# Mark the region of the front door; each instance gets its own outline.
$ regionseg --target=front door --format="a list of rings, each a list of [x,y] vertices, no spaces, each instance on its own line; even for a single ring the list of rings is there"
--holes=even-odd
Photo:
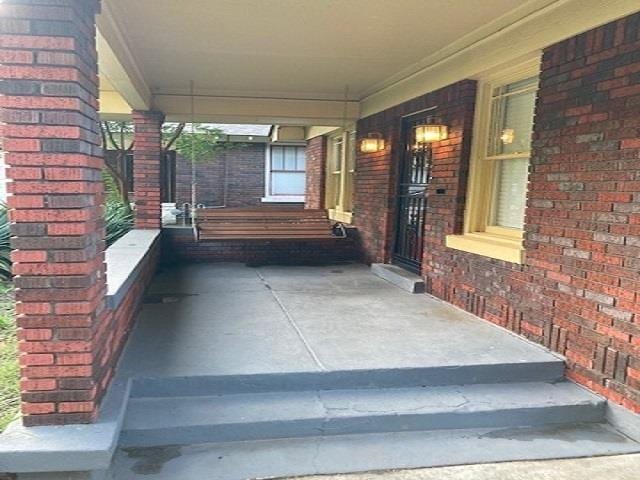
[[[394,247],[392,257],[393,263],[419,274],[421,269],[424,239],[424,233],[425,215],[427,203],[426,190],[431,178],[431,149],[429,145],[415,145],[413,127],[424,122],[424,118],[404,119],[402,126],[404,145],[399,167],[399,174],[397,190],[395,223],[396,227]]]

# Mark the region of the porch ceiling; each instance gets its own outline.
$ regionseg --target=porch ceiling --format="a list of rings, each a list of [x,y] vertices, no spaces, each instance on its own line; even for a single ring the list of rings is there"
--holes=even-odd
[[[173,0],[110,0],[114,15],[143,74],[154,94],[189,94],[189,81],[194,80],[200,94],[294,98],[322,98],[342,100],[347,84],[350,99],[359,99],[392,74],[417,62],[427,53],[439,50],[457,39],[522,4],[522,0],[348,0],[191,0],[177,2]]]
[[[104,37],[115,38],[114,53],[135,63],[137,72],[153,96],[153,103],[175,117],[189,115],[190,80],[194,82],[198,100],[200,112],[214,97],[218,106],[229,105],[229,109],[243,117],[251,113],[229,99],[261,99],[267,109],[271,99],[299,106],[295,100],[305,100],[309,111],[322,107],[323,111],[311,116],[330,116],[338,125],[342,122],[346,87],[350,104],[347,113],[351,120],[358,117],[357,101],[374,91],[392,75],[417,63],[429,53],[435,52],[499,17],[523,5],[522,0],[348,0],[182,0],[106,0],[99,26]],[[279,109],[286,122],[299,115],[295,109]],[[110,78],[109,65],[101,65],[107,86],[118,82]],[[555,0],[531,0],[524,3],[549,4]]]
[[[198,121],[341,125],[346,115],[350,121],[359,117],[361,101],[447,57],[498,34],[515,23],[577,3],[572,0],[252,0],[103,0],[103,12],[98,21],[102,74],[133,108],[159,108],[174,120],[188,120],[190,116],[190,81],[194,82],[197,96],[196,117]],[[629,8],[630,0],[608,0],[608,7],[589,8],[589,16],[597,19]],[[348,104],[345,110],[345,90],[348,86]]]

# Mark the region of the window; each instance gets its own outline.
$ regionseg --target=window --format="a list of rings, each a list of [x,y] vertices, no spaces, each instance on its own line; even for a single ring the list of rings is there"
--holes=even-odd
[[[272,145],[267,150],[267,156],[266,195],[263,201],[286,202],[304,202],[306,176],[305,171],[306,164],[305,147],[298,145]]]
[[[464,235],[447,236],[447,246],[491,257],[519,263],[523,260],[522,242],[525,214],[531,142],[533,130],[535,102],[538,85],[538,59],[508,72],[487,78],[479,87],[472,153],[471,172]]]
[[[341,131],[328,137],[327,154],[327,183],[325,203],[329,211],[329,217],[333,220],[350,224],[352,218],[353,192],[353,186],[355,171],[355,148],[356,144],[355,131]]]
[[[490,133],[486,155],[486,163],[494,163],[485,167],[494,171],[494,183],[491,215],[487,222],[489,226],[521,230],[524,225],[524,215],[528,177],[528,171],[536,92],[538,81],[536,76],[524,80],[500,86],[493,89],[491,101]]]

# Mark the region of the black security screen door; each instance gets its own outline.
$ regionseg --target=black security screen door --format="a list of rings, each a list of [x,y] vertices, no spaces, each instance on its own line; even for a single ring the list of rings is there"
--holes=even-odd
[[[423,249],[425,214],[427,204],[426,189],[431,178],[431,149],[429,145],[418,146],[414,144],[414,125],[424,123],[424,119],[404,119],[403,128],[404,147],[399,167],[399,177],[396,202],[396,230],[394,248],[392,257],[393,263],[419,274],[421,270]]]

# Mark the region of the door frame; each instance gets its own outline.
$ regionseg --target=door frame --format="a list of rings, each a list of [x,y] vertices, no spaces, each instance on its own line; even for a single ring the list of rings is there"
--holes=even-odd
[[[436,105],[406,114],[400,117],[398,124],[398,147],[392,158],[395,164],[393,170],[393,186],[392,193],[390,230],[389,235],[390,240],[389,259],[389,263],[396,265],[413,273],[421,275],[423,266],[424,248],[424,229],[426,225],[426,210],[428,203],[425,207],[425,216],[422,227],[422,235],[423,241],[421,257],[417,269],[412,265],[398,261],[395,257],[395,253],[399,235],[398,232],[400,217],[400,200],[399,195],[403,164],[407,154],[407,147],[408,133],[406,130],[409,123],[422,118],[427,119],[433,117],[432,113],[439,107]],[[428,188],[430,182],[426,182],[425,193]],[[431,145],[427,148],[431,149]]]

